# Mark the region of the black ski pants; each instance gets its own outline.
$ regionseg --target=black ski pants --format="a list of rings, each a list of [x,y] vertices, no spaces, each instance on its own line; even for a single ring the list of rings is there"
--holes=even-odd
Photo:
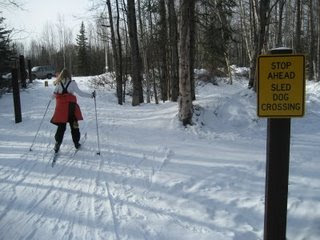
[[[79,143],[80,138],[80,134],[78,122],[76,121],[70,121],[69,124],[71,131],[72,139],[75,145]],[[55,136],[55,140],[60,144],[62,143],[64,135],[66,128],[66,123],[61,123],[57,124],[57,130]]]

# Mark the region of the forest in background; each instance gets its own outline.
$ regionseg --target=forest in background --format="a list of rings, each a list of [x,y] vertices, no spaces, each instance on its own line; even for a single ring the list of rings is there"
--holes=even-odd
[[[79,76],[98,75],[108,71],[114,72],[119,105],[124,101],[128,79],[132,81],[132,105],[137,105],[143,101],[150,102],[150,98],[154,98],[155,102],[168,100],[177,101],[180,95],[180,108],[189,103],[186,111],[192,111],[192,99],[195,99],[193,69],[207,69],[207,74],[203,77],[210,82],[216,76],[226,76],[232,85],[232,65],[250,67],[248,87],[255,89],[255,70],[257,57],[272,48],[285,46],[293,49],[294,53],[306,54],[306,79],[320,81],[320,0],[181,0],[177,1],[163,0],[90,0],[91,7],[87,14],[93,16],[91,21],[83,22],[75,37],[72,29],[65,24],[63,16],[58,16],[58,23],[48,23],[44,26],[41,38],[32,40],[29,47],[10,39],[12,31],[9,27],[5,27],[5,19],[1,18],[0,25],[1,48],[6,49],[1,51],[1,62],[0,71],[6,68],[12,59],[12,55],[24,54],[27,59],[31,59],[33,65],[54,65],[57,71],[65,67],[71,69],[73,74]],[[0,6],[14,3],[19,7],[17,1],[0,1]],[[190,113],[179,118],[189,118]],[[186,89],[180,88],[187,85]]]

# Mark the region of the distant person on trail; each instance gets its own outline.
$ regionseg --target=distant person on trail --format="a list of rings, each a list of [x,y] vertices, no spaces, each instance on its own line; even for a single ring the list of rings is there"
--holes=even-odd
[[[57,130],[55,136],[55,141],[54,151],[57,153],[63,140],[65,129],[66,131],[66,123],[69,123],[71,130],[72,138],[74,145],[76,149],[80,148],[81,144],[79,143],[80,137],[80,133],[78,121],[83,119],[81,111],[79,106],[77,103],[77,99],[74,93],[82,97],[95,98],[95,90],[91,93],[87,93],[80,90],[76,82],[71,79],[71,74],[67,69],[63,69],[55,81],[54,80],[55,89],[52,96],[52,99],[56,98],[56,105],[55,109],[54,114],[50,122],[57,125]]]

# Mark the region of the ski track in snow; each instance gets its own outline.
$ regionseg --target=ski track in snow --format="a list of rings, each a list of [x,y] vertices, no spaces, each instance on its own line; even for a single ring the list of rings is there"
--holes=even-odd
[[[43,81],[36,81],[28,90],[22,92],[23,123],[14,124],[11,109],[12,96],[8,94],[0,99],[0,112],[2,116],[0,130],[4,135],[0,139],[0,239],[21,240],[48,239],[124,240],[128,239],[165,240],[171,239],[232,240],[261,240],[263,236],[265,153],[265,121],[256,118],[252,102],[254,98],[249,90],[245,89],[244,83],[235,81],[234,86],[199,88],[203,92],[195,103],[195,125],[185,129],[177,122],[177,103],[144,104],[135,108],[128,103],[118,106],[113,92],[102,90],[98,91],[97,102],[100,136],[101,155],[97,155],[97,140],[93,100],[77,97],[85,119],[80,124],[81,134],[88,134],[86,141],[76,155],[68,126],[56,164],[52,169],[50,160],[53,154],[55,126],[49,123],[53,110],[51,105],[32,150],[28,146],[32,141],[45,109],[45,105],[53,88],[43,88]],[[293,135],[292,174],[289,186],[292,190],[288,202],[288,240],[316,240],[319,235],[320,183],[316,159],[320,137],[316,133],[310,142],[299,136],[304,134],[302,129],[300,134]],[[308,99],[311,105],[310,116],[320,117],[319,102],[312,93]],[[82,89],[87,88],[87,78],[76,78]],[[311,188],[303,194],[296,189],[305,189]],[[308,212],[309,218],[301,217]],[[243,104],[249,105],[245,110]]]

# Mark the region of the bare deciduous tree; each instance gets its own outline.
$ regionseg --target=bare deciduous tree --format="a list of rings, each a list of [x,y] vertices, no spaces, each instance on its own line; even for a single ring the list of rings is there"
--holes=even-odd
[[[3,9],[16,8],[23,9],[23,5],[24,5],[22,1],[18,0],[0,0],[0,7]]]
[[[168,1],[168,11],[169,33],[169,50],[170,58],[169,56],[170,61],[169,68],[171,87],[170,94],[171,92],[171,100],[175,102],[176,101],[178,100],[179,92],[179,69],[178,48],[178,41],[177,18],[174,3],[173,1]]]
[[[255,90],[256,84],[256,64],[258,57],[261,53],[262,49],[265,47],[266,43],[266,30],[269,20],[270,0],[260,0],[259,3],[259,18],[257,31],[257,35],[254,39],[254,51],[250,67],[250,71],[249,88],[253,87]],[[255,1],[253,1],[253,9],[257,9],[257,6]]]
[[[314,79],[315,61],[315,50],[314,52],[315,47],[315,43],[314,24],[314,17],[313,10],[314,12],[313,5],[313,0],[309,0],[308,4],[309,6],[309,30],[310,34],[309,41],[309,63],[308,74],[308,78],[309,80],[313,80]]]
[[[294,47],[296,52],[301,53],[302,53],[301,38],[301,20],[302,22],[301,13],[301,0],[296,0],[296,23],[295,36]]]
[[[320,0],[318,0],[318,5],[317,3],[318,7],[317,9],[318,15],[318,41],[317,46],[318,50],[317,55],[317,66],[318,64],[317,71],[317,81],[320,81]]]
[[[179,88],[180,92],[179,97],[179,118],[182,122],[184,126],[188,125],[192,123],[193,108],[192,101],[192,88],[191,90],[192,78],[191,69],[193,69],[192,62],[193,64],[191,48],[193,50],[192,43],[192,37],[191,39],[193,20],[194,22],[194,16],[195,0],[180,0],[179,33]]]
[[[161,74],[160,81],[161,91],[161,95],[162,101],[164,101],[168,100],[168,73],[167,52],[167,43],[168,39],[167,32],[166,9],[165,2],[164,0],[160,0],[159,3],[160,24],[160,37],[159,42],[160,46],[160,58]]]
[[[107,0],[106,2],[108,10],[109,17],[109,21],[111,33],[111,40],[113,55],[113,57],[115,65],[117,92],[118,104],[122,105],[122,62],[120,58],[122,58],[122,53],[121,40],[119,30],[119,18],[120,20],[119,12],[118,1],[116,1],[117,7],[117,28],[118,42],[118,46],[117,46],[115,33],[113,19],[113,15],[112,8],[110,0]]]
[[[128,25],[129,35],[131,50],[131,61],[132,69],[131,73],[133,85],[132,104],[134,106],[136,106],[143,102],[142,80],[141,71],[140,53],[138,44],[137,29],[136,19],[135,2],[134,0],[127,0],[127,5]]]
[[[151,99],[151,78],[150,74],[149,53],[150,52],[149,47],[148,35],[146,29],[145,31],[144,26],[142,12],[141,2],[142,1],[138,0],[138,12],[139,14],[138,19],[139,17],[140,35],[142,48],[141,50],[143,58],[144,71],[146,80],[146,87],[147,99],[147,103],[150,103]]]
[[[283,44],[282,38],[283,34],[282,36],[283,31],[282,26],[283,28],[283,14],[284,8],[286,1],[287,0],[279,0],[279,10],[278,19],[277,36],[277,47],[281,47]]]

